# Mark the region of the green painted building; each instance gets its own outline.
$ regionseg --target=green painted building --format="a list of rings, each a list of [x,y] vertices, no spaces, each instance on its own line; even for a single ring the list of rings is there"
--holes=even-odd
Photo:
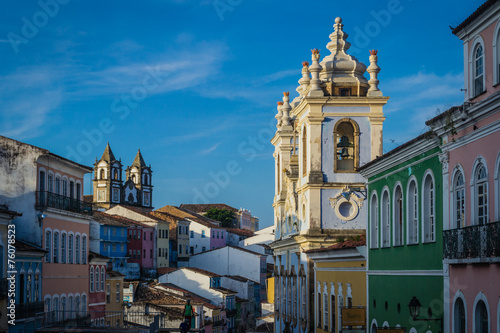
[[[398,327],[405,328],[405,332],[442,332],[440,319],[443,315],[443,272],[442,255],[443,243],[442,239],[443,217],[443,174],[438,143],[426,133],[404,144],[361,167],[360,172],[368,179],[367,196],[369,219],[367,230],[368,258],[368,294],[367,299],[369,332],[376,332],[378,328],[389,327],[393,328]],[[413,320],[408,305],[414,296],[421,303],[419,319],[426,320]]]

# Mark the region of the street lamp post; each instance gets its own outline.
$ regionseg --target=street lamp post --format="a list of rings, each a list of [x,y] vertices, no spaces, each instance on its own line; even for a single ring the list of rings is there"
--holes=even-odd
[[[419,301],[416,297],[417,296],[413,296],[408,305],[409,311],[411,316],[414,321],[439,321],[440,323],[441,331],[439,332],[443,333],[443,318],[441,317],[437,318],[421,319],[416,318],[419,316],[421,305]]]

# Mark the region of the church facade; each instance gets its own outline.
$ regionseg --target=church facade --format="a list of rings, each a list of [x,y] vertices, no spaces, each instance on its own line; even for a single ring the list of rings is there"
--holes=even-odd
[[[108,142],[100,160],[96,160],[94,165],[93,194],[93,202],[99,206],[108,209],[116,205],[123,205],[136,206],[142,208],[152,209],[152,194],[153,190],[151,165],[147,166],[139,149],[131,165],[126,168],[125,173],[125,178],[123,178],[123,166],[120,160],[116,159]]]
[[[377,74],[380,70],[377,64],[377,51],[370,51],[370,66],[368,67],[346,52],[350,46],[340,18],[336,18],[333,33],[329,36],[331,40],[326,47],[331,52],[320,61],[320,50],[312,49],[312,64],[303,62],[302,74],[297,91],[299,95],[291,101],[289,93],[285,92],[282,102],[278,102],[277,131],[271,142],[274,146],[275,170],[274,224],[277,238],[271,243],[275,256],[275,332],[315,332],[315,279],[314,264],[305,251],[329,246],[350,238],[362,235],[366,230],[367,211],[364,207],[366,193],[364,188],[365,180],[356,169],[382,154],[382,132],[384,117],[383,108],[389,98],[384,96],[378,88]],[[321,281],[330,287],[348,289],[330,281]],[[341,321],[330,322],[340,330]],[[347,305],[347,300],[334,306],[340,308]],[[370,73],[370,81],[364,76],[365,72]],[[341,313],[330,308],[329,313]]]

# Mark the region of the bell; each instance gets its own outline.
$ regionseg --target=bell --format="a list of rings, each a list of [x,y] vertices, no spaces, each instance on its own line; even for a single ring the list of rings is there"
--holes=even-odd
[[[345,146],[343,149],[342,147],[341,153],[341,157],[344,159],[349,157],[350,156],[348,152],[348,150]]]

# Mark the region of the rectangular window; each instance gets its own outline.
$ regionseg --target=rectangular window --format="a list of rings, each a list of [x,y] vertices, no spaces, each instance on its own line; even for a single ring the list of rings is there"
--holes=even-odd
[[[182,254],[182,245],[179,245],[179,254]]]
[[[76,264],[80,264],[80,236],[78,235],[76,236],[75,247],[75,262]]]
[[[202,248],[202,252],[205,252],[206,251],[206,247],[204,245]]]
[[[146,232],[143,232],[143,240],[146,240]]]
[[[62,195],[64,196],[68,196],[67,180],[65,179],[63,179],[62,184]]]
[[[203,230],[202,229],[201,238],[205,238],[205,230]]]
[[[116,228],[112,228],[112,235],[115,236],[116,236]]]
[[[112,251],[115,252],[116,252],[116,244],[113,244],[112,247]]]
[[[153,251],[154,250],[150,249],[150,258],[154,257],[153,256]]]
[[[50,174],[48,176],[48,192],[53,192],[53,176],[54,175]]]
[[[121,244],[120,246],[120,250],[122,253],[125,249],[124,244]]]
[[[107,283],[106,286],[106,303],[108,303],[109,305],[110,301],[110,283]]]
[[[124,237],[125,235],[125,231],[126,233],[125,228],[121,228],[121,236]]]
[[[62,263],[66,263],[66,234],[62,234],[61,237],[61,261]]]
[[[59,234],[58,232],[54,232],[54,236],[53,251],[53,261],[54,263],[58,263],[58,250]]]
[[[143,249],[143,258],[146,258],[146,251],[147,250]]]
[[[194,231],[190,231],[190,238],[194,238]]]
[[[71,265],[73,262],[73,235],[69,235],[68,242],[68,261]]]
[[[52,262],[51,261],[51,255],[50,251],[51,247],[51,233],[50,231],[46,231],[45,238],[45,250],[48,251],[46,255],[45,261],[48,263]]]
[[[119,189],[117,188],[113,188],[113,193],[112,191],[113,198],[113,202],[119,202]]]
[[[324,316],[323,314],[324,322],[324,330],[328,331],[328,318],[329,320],[328,311],[328,295],[326,294],[323,295],[324,301]]]
[[[150,241],[154,240],[153,239],[153,234],[151,231],[150,236]]]
[[[141,230],[136,231],[138,232],[137,236],[138,235],[137,239],[140,239],[141,237]]]
[[[182,229],[181,231],[182,226],[178,226],[178,233],[179,235],[182,234]]]
[[[87,262],[87,238],[88,237],[84,236],[82,238],[82,264],[86,264]]]

